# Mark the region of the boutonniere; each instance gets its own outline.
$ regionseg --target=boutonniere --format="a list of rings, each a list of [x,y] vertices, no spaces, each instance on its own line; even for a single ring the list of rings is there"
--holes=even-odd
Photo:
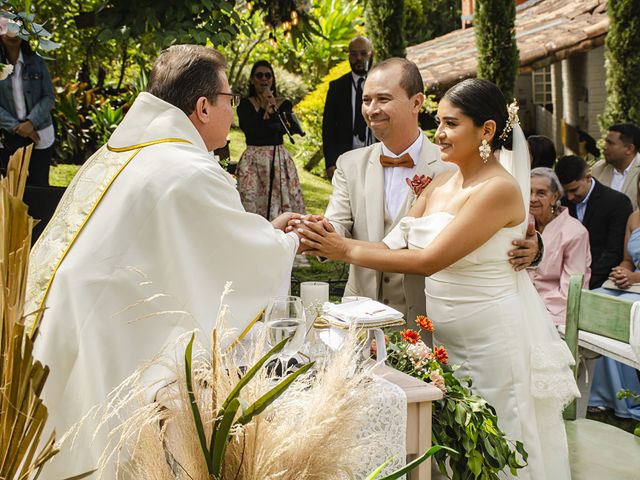
[[[420,195],[429,184],[432,180],[432,177],[426,175],[422,175],[418,176],[416,173],[412,179],[406,178],[405,180],[407,184],[411,190],[414,194],[417,199]]]

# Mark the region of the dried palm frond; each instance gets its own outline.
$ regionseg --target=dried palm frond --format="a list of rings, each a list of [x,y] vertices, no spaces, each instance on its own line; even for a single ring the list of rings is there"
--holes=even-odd
[[[27,214],[28,207],[22,202],[32,145],[25,150],[21,149],[11,157],[8,168],[8,176],[0,180],[0,310],[2,317],[0,335],[0,479],[26,479],[34,476],[55,453],[53,433],[38,449],[48,413],[40,397],[49,369],[33,358],[33,340],[26,331],[23,319],[24,311],[27,272],[32,230],[35,221]]]

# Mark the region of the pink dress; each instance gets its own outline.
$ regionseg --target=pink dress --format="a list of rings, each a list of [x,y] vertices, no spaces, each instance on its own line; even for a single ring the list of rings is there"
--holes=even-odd
[[[589,287],[591,257],[588,232],[581,222],[570,216],[567,208],[561,206],[561,213],[547,225],[542,233],[544,248],[543,259],[537,268],[527,270],[555,325],[565,325],[566,317],[566,304],[570,275],[575,274],[584,274],[584,289]]]

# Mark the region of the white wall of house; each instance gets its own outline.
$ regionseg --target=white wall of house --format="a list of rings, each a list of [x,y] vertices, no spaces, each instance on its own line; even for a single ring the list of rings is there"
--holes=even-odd
[[[604,64],[604,47],[602,46],[587,52],[587,67],[586,86],[588,94],[587,113],[588,125],[587,132],[596,140],[600,138],[601,134],[598,122],[598,116],[603,112],[606,100],[606,89],[605,85],[606,75]]]

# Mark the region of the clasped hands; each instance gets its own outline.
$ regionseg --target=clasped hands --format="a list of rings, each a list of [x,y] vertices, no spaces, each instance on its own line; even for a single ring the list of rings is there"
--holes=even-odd
[[[38,134],[30,120],[25,121],[20,123],[13,129],[14,133],[22,137],[29,138],[36,144],[40,139]]]
[[[271,221],[275,227],[287,232],[294,232],[300,239],[300,246],[298,252],[307,255],[313,255],[334,260],[346,260],[348,249],[347,241],[337,233],[329,221],[321,215],[304,215],[288,212]],[[508,252],[510,263],[516,272],[531,265],[539,252],[537,236],[534,226],[531,222],[525,238],[512,241],[515,248]]]
[[[272,221],[273,226],[288,233],[291,232],[295,233],[300,239],[300,246],[298,252],[307,255],[311,255],[328,258],[334,260],[344,260],[347,248],[345,239],[340,235],[336,233],[332,225],[321,215],[303,215],[296,213],[288,212],[281,215]]]
[[[628,289],[635,283],[633,280],[634,272],[625,267],[617,266],[612,269],[609,275],[609,279],[620,289]]]

